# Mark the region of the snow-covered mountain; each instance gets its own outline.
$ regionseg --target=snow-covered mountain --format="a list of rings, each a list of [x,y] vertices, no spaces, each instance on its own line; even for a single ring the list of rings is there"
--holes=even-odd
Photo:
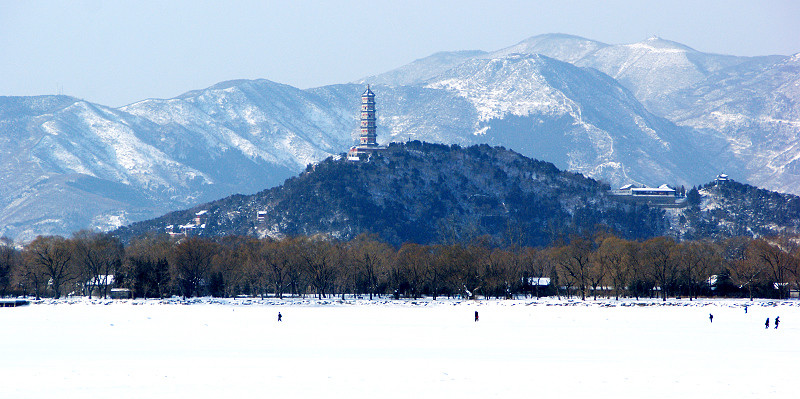
[[[342,133],[342,117],[330,114],[329,106],[315,104],[315,97],[291,87],[266,81],[243,81],[226,83],[168,100],[146,100],[117,110],[67,97],[4,98],[0,100],[2,116],[2,191],[0,195],[0,234],[26,240],[41,234],[67,234],[82,228],[109,229],[174,209],[236,193],[250,193],[278,184],[310,163],[346,148],[351,142],[350,137],[335,137],[328,133]]]
[[[576,62],[577,65],[595,68],[609,75],[625,86],[630,88],[639,99],[646,104],[652,99],[692,85],[704,79],[712,73],[731,66],[747,61],[748,57],[740,57],[703,53],[681,44],[656,37],[652,37],[637,43],[604,47]]]
[[[700,155],[690,132],[648,112],[629,91],[608,76],[593,69],[579,67],[544,56],[510,53],[493,57],[479,56],[467,60],[431,78],[412,85],[374,88],[380,99],[379,124],[390,141],[405,141],[413,139],[444,143],[471,144],[486,143],[509,147],[527,156],[552,162],[559,168],[575,171],[619,185],[629,182],[687,184],[706,180],[716,173],[717,166]],[[341,87],[325,87],[314,90],[340,96],[353,96],[353,90],[342,92]],[[382,79],[395,75],[388,73]]]
[[[220,156],[227,151],[234,151],[252,161],[281,167],[285,170],[298,170],[331,154],[341,152],[353,143],[349,131],[356,129],[358,95],[353,98],[350,112],[330,106],[325,100],[296,88],[264,80],[249,81],[241,80],[221,83],[203,90],[190,92],[173,99],[163,100],[146,100],[123,107],[122,111],[147,119],[160,127],[167,133],[153,138],[163,143],[174,156],[191,158],[182,147],[180,140],[196,145],[195,151],[208,151],[213,156]],[[263,188],[265,181],[251,181],[252,189]],[[168,134],[169,129],[177,129],[174,135]],[[223,163],[220,167],[231,168]],[[198,159],[204,165],[206,160]]]
[[[131,124],[141,124],[146,121],[131,120],[118,111],[64,96],[0,98],[1,129],[0,146],[3,155],[0,165],[0,229],[0,234],[16,237],[30,238],[35,235],[54,232],[67,232],[76,228],[98,227],[110,228],[129,219],[149,215],[164,207],[156,193],[174,187],[182,175],[200,175],[199,171],[189,169],[164,157],[163,153],[137,139]],[[168,172],[159,176],[158,171]]]
[[[252,193],[278,184],[311,163],[346,150],[358,134],[359,96],[369,82],[378,97],[378,142],[417,140],[466,145],[484,143],[503,146],[616,185],[631,182],[658,185],[665,182],[690,185],[706,181],[720,171],[751,184],[798,193],[798,132],[797,57],[739,57],[704,54],[679,44],[655,38],[629,45],[610,45],[570,35],[540,35],[495,52],[469,51],[438,53],[389,72],[352,83],[304,90],[263,80],[225,82],[170,99],[150,99],[115,109],[64,96],[0,97],[0,234],[27,241],[38,234],[67,234],[81,228],[110,228],[234,193]]]
[[[670,119],[681,125],[693,128],[701,135],[722,138],[726,144],[723,153],[732,159],[727,170],[737,173],[741,178],[758,186],[784,192],[800,193],[800,53],[777,61],[773,59],[759,59],[717,72],[698,84],[669,96],[660,99],[656,107]]]
[[[413,85],[418,84],[434,77],[468,60],[486,55],[484,51],[477,50],[474,51],[439,52],[430,56],[416,60],[411,63],[391,71],[378,75],[370,76],[359,80],[354,83],[365,84],[378,84],[394,86]]]
[[[745,57],[704,53],[682,44],[657,37],[652,37],[640,42],[630,44],[610,45],[576,36],[557,34],[548,34],[531,37],[511,47],[488,54],[492,57],[512,53],[541,54],[580,66],[594,68],[610,76],[632,91],[639,100],[650,108],[652,100],[691,86],[726,68],[753,61],[776,61],[786,57],[780,56],[754,57]]]
[[[714,168],[695,156],[694,146],[687,145],[691,140],[686,133],[667,121],[651,114],[624,88],[604,74],[538,55],[511,54],[502,58],[478,59],[467,62],[428,82],[427,87],[453,91],[470,102],[478,113],[473,139],[510,147],[528,156],[553,162],[559,167],[617,184],[632,181],[643,183],[666,182],[684,184],[700,179]]]
[[[632,93],[648,110],[690,130],[683,144],[700,152],[699,159],[748,183],[784,192],[800,194],[800,177],[796,160],[800,157],[800,102],[797,98],[797,56],[780,56],[744,57],[704,53],[678,43],[654,37],[632,44],[611,45],[580,37],[562,34],[547,34],[532,37],[513,46],[464,60],[461,64],[479,59],[498,59],[514,54],[541,54],[578,66],[596,69],[613,78]],[[391,84],[392,71],[377,77]],[[511,147],[529,155],[538,156],[515,146]],[[561,167],[574,167],[560,163]],[[426,84],[417,80],[414,84]]]
[[[609,47],[609,45],[604,43],[572,35],[562,34],[543,34],[529,38],[509,47],[489,53],[489,58],[494,58],[516,53],[525,54],[539,54],[574,64],[603,48]]]

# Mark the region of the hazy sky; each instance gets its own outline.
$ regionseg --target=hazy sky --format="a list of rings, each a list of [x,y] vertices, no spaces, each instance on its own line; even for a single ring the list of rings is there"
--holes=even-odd
[[[263,78],[303,88],[346,82],[389,70],[439,51],[464,50],[497,50],[542,33],[568,33],[612,44],[634,43],[655,35],[707,52],[740,55],[794,54],[800,51],[800,0],[665,0],[661,1],[593,0],[517,1],[429,0],[375,1],[202,1],[146,0],[124,1],[32,1],[0,0],[0,95],[67,94],[108,106],[120,106],[147,98],[168,98],[226,80]]]

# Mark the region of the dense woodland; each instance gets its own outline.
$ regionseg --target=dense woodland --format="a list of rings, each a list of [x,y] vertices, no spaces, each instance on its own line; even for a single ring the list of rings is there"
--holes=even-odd
[[[324,234],[348,241],[363,233],[375,233],[384,241],[398,246],[408,242],[423,244],[439,244],[453,238],[464,239],[487,235],[499,240],[511,230],[519,230],[520,245],[549,246],[555,235],[589,232],[598,224],[609,226],[622,238],[643,239],[665,234],[668,228],[662,210],[639,204],[618,201],[607,195],[608,185],[575,173],[558,170],[553,164],[528,158],[505,148],[480,145],[465,147],[411,141],[406,143],[391,143],[386,150],[373,155],[368,162],[349,162],[343,157],[332,157],[308,167],[306,171],[276,187],[251,195],[236,195],[124,227],[114,233],[126,241],[149,232],[164,231],[166,226],[188,224],[198,211],[208,211],[202,234],[211,236],[238,235],[262,236],[266,231],[284,236],[310,236]],[[260,210],[266,213],[265,221],[257,224],[255,216]]]
[[[583,299],[632,297],[689,298],[714,296],[737,297],[787,298],[800,284],[800,248],[797,237],[753,238],[731,238],[720,241],[676,241],[665,236],[643,240],[626,240],[600,229],[593,234],[565,237],[546,247],[530,247],[496,242],[486,235],[464,242],[431,245],[409,244],[394,246],[365,233],[347,242],[323,236],[300,236],[278,240],[236,236],[210,238],[143,235],[125,245],[113,235],[80,231],[69,238],[43,235],[21,248],[4,237],[0,246],[0,296],[21,295],[58,298],[71,295],[108,296],[107,276],[113,276],[114,287],[129,288],[135,298],[147,298],[212,296],[219,297],[250,296],[270,297],[307,296],[322,298],[341,296],[411,298],[429,297],[506,298],[565,296]]]

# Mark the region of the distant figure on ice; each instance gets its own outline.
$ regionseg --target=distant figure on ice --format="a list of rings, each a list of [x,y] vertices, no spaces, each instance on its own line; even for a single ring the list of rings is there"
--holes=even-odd
[[[713,323],[713,314],[710,313],[709,316],[710,322]]]
[[[744,308],[745,314],[747,314],[748,310],[748,305],[745,305]]]
[[[279,311],[278,316],[278,321],[281,322],[282,320],[282,315]]]
[[[769,324],[770,324],[769,318],[767,318],[765,324],[765,329],[768,329],[769,328]]]
[[[475,311],[474,316],[474,321],[477,322],[479,321],[479,315],[478,311]]]
[[[775,319],[775,324],[774,328],[777,329],[778,329],[778,328],[780,321],[780,320],[778,315]]]

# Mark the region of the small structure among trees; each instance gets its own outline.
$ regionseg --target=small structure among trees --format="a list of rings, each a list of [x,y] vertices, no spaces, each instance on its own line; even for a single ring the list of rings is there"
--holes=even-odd
[[[91,279],[84,283],[84,294],[90,296],[103,297],[107,296],[114,286],[114,275],[98,275],[91,278]]]
[[[642,186],[638,186],[634,184],[629,184],[610,192],[612,196],[619,199],[665,208],[673,208],[686,206],[686,198],[676,189],[665,184],[663,184],[657,188]]]
[[[189,223],[180,225],[168,225],[165,229],[166,233],[174,237],[187,237],[198,234],[206,227],[206,223],[208,216],[208,210],[202,210],[195,213],[193,220]]]

